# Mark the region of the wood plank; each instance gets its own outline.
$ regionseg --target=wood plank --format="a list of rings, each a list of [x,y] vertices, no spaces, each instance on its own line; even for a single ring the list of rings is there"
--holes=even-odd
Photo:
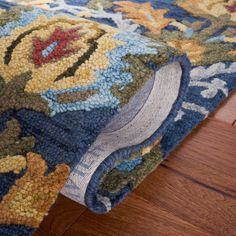
[[[154,204],[160,205],[173,214],[216,236],[236,235],[236,168],[236,136],[235,129],[231,126],[218,121],[208,121],[206,120],[200,128],[196,129],[178,149],[152,174],[143,183],[134,193],[138,194]]]
[[[203,184],[188,178],[160,165],[158,170],[145,180],[142,186],[137,189],[135,193],[156,205],[161,207],[176,216],[200,228],[205,232],[207,232],[215,236],[225,236],[227,235],[236,236],[236,200],[212,189]]]
[[[203,183],[208,185],[208,186],[216,189],[236,198],[236,134],[236,130],[227,124],[225,123],[214,120],[210,121],[206,120],[199,129],[195,130],[175,151],[168,159],[165,163],[166,166],[192,178]]]
[[[187,235],[196,236],[211,236],[210,234],[205,232],[197,227],[162,209],[161,207],[134,194],[131,194],[126,200],[111,212],[105,215],[97,215],[87,210],[81,216],[62,236],[112,236],[154,236],[158,235],[165,236],[174,235],[183,236]]]
[[[236,91],[235,91],[219,106],[210,116],[210,117],[215,119],[221,121],[228,123],[232,125],[233,123],[236,119]]]
[[[35,236],[62,236],[65,231],[73,224],[86,209],[85,207],[73,201],[62,195],[59,195],[59,196],[55,203],[50,210],[49,214],[43,221],[40,226],[40,227],[34,235]]]

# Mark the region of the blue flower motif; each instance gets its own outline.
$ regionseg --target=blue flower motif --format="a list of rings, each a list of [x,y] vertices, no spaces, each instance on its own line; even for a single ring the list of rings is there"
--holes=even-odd
[[[143,157],[138,157],[138,158],[131,160],[125,160],[121,162],[117,167],[116,165],[116,169],[120,171],[127,171],[129,172],[133,170],[136,166],[141,164],[143,161]]]

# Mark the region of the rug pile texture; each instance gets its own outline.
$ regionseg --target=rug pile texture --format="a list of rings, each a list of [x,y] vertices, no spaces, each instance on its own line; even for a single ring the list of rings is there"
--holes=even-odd
[[[100,0],[14,0],[4,1],[0,0],[0,236],[22,236],[33,235],[57,197],[59,192],[98,213],[106,213],[114,207],[166,158],[172,150],[236,88],[236,1],[194,0],[138,0],[126,1]]]

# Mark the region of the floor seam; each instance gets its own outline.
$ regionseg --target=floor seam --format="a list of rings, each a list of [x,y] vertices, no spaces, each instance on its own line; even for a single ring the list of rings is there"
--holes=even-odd
[[[206,188],[223,195],[231,198],[236,199],[236,196],[233,195],[225,192],[219,189],[204,183],[191,177],[192,176],[189,176],[173,168],[168,166],[165,164],[161,164],[159,165],[169,170],[174,172],[179,175],[185,178],[186,178],[192,182]]]
[[[67,226],[69,227],[66,227],[63,233],[59,235],[55,235],[58,236],[64,236],[65,233],[69,230],[71,226],[75,224],[76,222],[83,214],[87,209],[86,207],[79,215],[77,218],[76,216],[76,218],[72,223]]]

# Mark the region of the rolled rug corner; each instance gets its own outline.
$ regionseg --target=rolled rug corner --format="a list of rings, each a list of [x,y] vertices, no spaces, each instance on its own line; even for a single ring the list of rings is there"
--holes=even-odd
[[[173,57],[164,65],[159,68],[154,69],[143,85],[137,90],[124,106],[120,107],[119,112],[113,116],[106,126],[101,131],[94,142],[82,157],[78,164],[74,167],[67,183],[60,193],[86,206],[93,211],[99,213],[105,213],[115,206],[147,176],[165,157],[161,150],[160,140],[167,127],[172,123],[177,115],[177,111],[181,108],[183,95],[187,92],[187,86],[189,82],[189,76],[190,64],[188,60],[185,56]],[[129,92],[122,91],[122,96],[129,95]]]

